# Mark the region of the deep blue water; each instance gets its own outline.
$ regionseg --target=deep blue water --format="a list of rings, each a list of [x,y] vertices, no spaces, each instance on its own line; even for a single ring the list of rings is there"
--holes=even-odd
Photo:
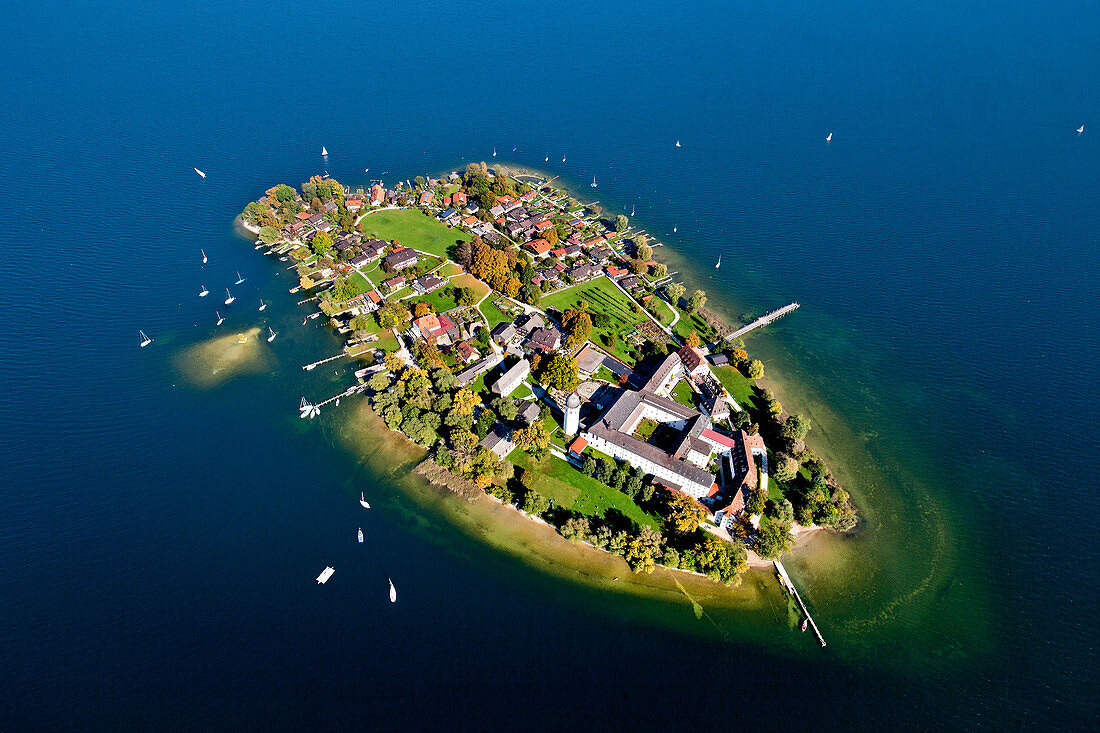
[[[1,52],[0,171],[7,190],[0,234],[10,271],[0,295],[0,449],[5,479],[0,499],[0,727],[587,727],[722,724],[767,727],[1096,727],[1096,500],[1094,406],[1097,347],[1093,290],[1100,249],[1100,13],[1094,3],[919,3],[591,4],[301,6],[274,2],[208,7],[172,2],[123,7],[47,2],[10,9]],[[388,170],[387,182],[492,158],[544,168],[584,193],[594,173],[605,209],[637,206],[637,220],[676,249],[666,256],[732,317],[799,299],[801,311],[751,340],[790,406],[806,405],[866,515],[849,565],[795,559],[831,641],[828,651],[732,626],[723,640],[651,622],[596,594],[541,577],[461,536],[356,463],[327,423],[303,425],[293,413],[299,395],[335,393],[347,375],[304,374],[297,365],[338,343],[318,328],[301,328],[287,278],[237,236],[231,222],[244,204],[278,181],[296,184],[323,169],[351,184]],[[272,368],[205,392],[184,385],[172,359],[211,333],[218,293],[245,273],[227,328],[254,324],[260,295],[273,304],[264,318],[281,334]],[[365,486],[379,498],[368,518],[350,512],[347,500]],[[310,579],[327,563],[339,569],[321,594]],[[400,604],[384,601],[385,575],[400,577]],[[368,532],[369,564],[352,541],[358,523]],[[158,340],[138,350],[138,327]],[[216,302],[194,298],[204,281]]]

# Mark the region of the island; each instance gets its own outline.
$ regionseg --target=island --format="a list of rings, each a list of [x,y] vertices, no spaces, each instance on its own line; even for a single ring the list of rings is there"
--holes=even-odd
[[[599,203],[586,203],[540,173],[488,167],[483,161],[438,178],[421,176],[388,188],[379,181],[354,191],[329,177],[314,177],[297,188],[278,184],[244,209],[241,218],[265,253],[296,264],[301,292],[345,339],[345,353],[359,361],[358,384],[346,393],[364,392],[380,419],[425,451],[416,472],[474,502],[488,496],[553,527],[568,540],[622,556],[634,572],[652,572],[659,565],[735,585],[746,567],[778,559],[792,549],[798,536],[815,530],[848,531],[858,522],[849,494],[807,442],[810,420],[786,410],[769,390],[758,385],[765,365],[748,354],[740,334],[797,308],[795,303],[742,328],[733,328],[708,308],[705,290],[688,288],[654,254],[663,245],[635,228],[625,214],[605,218]],[[303,419],[318,412],[303,399]]]

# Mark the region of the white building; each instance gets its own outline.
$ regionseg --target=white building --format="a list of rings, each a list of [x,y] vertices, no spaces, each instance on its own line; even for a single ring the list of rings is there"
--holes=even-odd
[[[565,435],[573,435],[577,433],[579,425],[580,400],[577,394],[573,393],[569,395],[566,403],[565,416],[563,429]]]
[[[505,372],[491,387],[492,391],[501,396],[507,396],[519,386],[527,377],[530,371],[530,363],[527,359],[522,359]]]

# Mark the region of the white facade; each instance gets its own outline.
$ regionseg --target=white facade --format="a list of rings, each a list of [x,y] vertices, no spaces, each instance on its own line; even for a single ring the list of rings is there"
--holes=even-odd
[[[570,394],[566,404],[564,426],[564,432],[567,436],[576,434],[579,428],[579,422],[580,402],[579,397],[575,394]]]
[[[618,459],[624,460],[633,466],[653,475],[663,483],[679,488],[684,492],[698,500],[708,495],[713,483],[702,484],[692,481],[662,465],[653,462],[637,454],[614,443],[605,440],[591,433],[586,432],[581,434],[594,449]]]

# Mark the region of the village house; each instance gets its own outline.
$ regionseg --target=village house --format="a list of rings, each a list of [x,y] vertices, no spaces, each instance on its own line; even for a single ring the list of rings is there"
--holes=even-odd
[[[414,320],[410,332],[414,339],[422,339],[436,345],[450,346],[459,336],[459,329],[452,319],[446,315],[429,314]]]
[[[480,358],[480,352],[467,341],[460,341],[454,347],[453,352],[456,358],[464,364],[469,364]]]
[[[501,423],[497,423],[489,433],[478,444],[479,447],[484,447],[496,455],[498,459],[503,460],[511,453],[515,446],[514,442],[511,439],[512,431]]]
[[[543,257],[547,255],[553,246],[547,241],[543,239],[534,239],[527,244],[526,246],[533,251],[534,254],[539,257]]]
[[[431,204],[433,200],[433,191],[425,191],[420,194],[418,201],[420,206],[427,206]]]
[[[491,337],[499,344],[504,345],[512,341],[517,333],[517,328],[512,322],[505,322],[497,325],[491,332]]]
[[[462,191],[457,191],[451,198],[451,202],[453,206],[457,207],[466,205],[468,201],[466,194]]]
[[[385,200],[385,191],[382,186],[378,184],[374,184],[370,190],[370,204],[373,206],[380,206]]]
[[[393,252],[383,259],[383,268],[389,272],[399,272],[418,263],[418,255],[416,251],[409,248],[401,248]]]
[[[540,328],[531,332],[528,342],[528,347],[547,353],[557,350],[561,344],[561,332],[557,329],[553,327],[547,328]]]
[[[382,286],[390,293],[391,293],[405,286],[405,278],[402,276],[396,276],[391,278],[387,279],[382,282]]]
[[[687,376],[694,378],[699,376],[707,371],[706,363],[701,351],[696,348],[684,346],[676,353],[683,365],[684,370]]]
[[[525,401],[517,412],[517,420],[527,425],[534,424],[539,418],[541,414],[541,410],[537,402],[533,401]]]
[[[345,199],[345,208],[350,212],[354,213],[359,211],[363,206],[363,199],[359,197],[354,197]]]
[[[454,225],[457,220],[458,220],[459,216],[456,210],[452,208],[447,208],[438,214],[437,217],[449,225]]]
[[[525,359],[522,359],[510,368],[491,386],[491,390],[498,395],[503,396],[508,396],[526,379],[530,371],[530,362]]]
[[[421,294],[426,294],[435,290],[444,285],[445,281],[433,274],[429,274],[416,279],[413,284],[414,290]]]

